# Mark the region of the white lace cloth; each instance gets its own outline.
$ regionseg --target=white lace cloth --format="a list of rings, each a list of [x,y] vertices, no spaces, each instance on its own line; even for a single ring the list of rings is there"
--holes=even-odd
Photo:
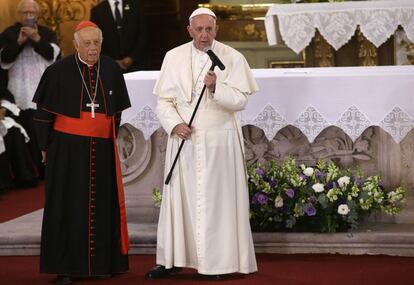
[[[313,142],[320,132],[329,126],[336,126],[342,129],[354,142],[365,129],[371,126],[379,126],[391,135],[398,144],[414,126],[414,106],[413,102],[414,92],[414,66],[388,66],[384,67],[343,67],[321,68],[283,69],[258,69],[252,70],[261,90],[250,98],[247,107],[240,115],[243,125],[252,124],[262,129],[270,141],[279,130],[288,125],[292,125],[300,129],[310,142]],[[121,123],[129,123],[142,131],[147,140],[152,133],[160,127],[155,111],[156,105],[156,97],[151,93],[159,71],[140,71],[125,75],[127,86],[133,107],[123,112]]]
[[[365,37],[377,47],[384,43],[396,30],[399,25],[403,27],[409,39],[414,42],[414,0],[393,0],[391,1],[368,1],[325,3],[289,4],[276,4],[270,7],[265,18],[265,25],[268,41],[271,46],[279,43],[283,40],[287,46],[297,53],[304,49],[311,41],[315,34],[315,29],[317,28],[330,45],[337,50],[349,41],[354,34],[358,24]]]

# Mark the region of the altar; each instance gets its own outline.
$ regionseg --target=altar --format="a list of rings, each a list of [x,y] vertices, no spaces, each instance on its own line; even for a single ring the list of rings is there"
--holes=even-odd
[[[402,182],[406,185],[408,199],[413,195],[414,179],[411,174],[414,168],[414,104],[412,104],[414,79],[414,66],[387,66],[385,67],[349,67],[286,69],[255,69],[253,72],[261,91],[251,96],[245,110],[239,113],[245,140],[247,163],[262,162],[272,159],[280,161],[287,155],[294,155],[298,162],[315,163],[319,158],[332,159],[347,167],[359,166],[368,174],[382,172],[386,186],[394,186]],[[133,73],[124,74],[132,105],[122,116],[122,127],[118,138],[127,194],[136,199],[127,199],[127,204],[140,202],[127,210],[138,214],[135,218],[147,221],[156,221],[157,209],[152,205],[151,193],[154,188],[162,188],[163,182],[164,159],[167,136],[160,126],[156,114],[156,97],[151,93],[158,75],[158,71],[142,71]],[[412,223],[410,216],[403,213],[394,219]],[[404,208],[411,212],[411,201]]]
[[[413,96],[412,89],[414,82],[414,66],[389,66],[385,67],[355,67],[333,68],[269,69],[256,69],[252,71],[261,91],[250,97],[246,109],[239,114],[243,125],[253,125],[262,129],[268,140],[272,140],[279,130],[289,125],[295,126],[302,131],[309,141],[313,142],[320,132],[329,126],[336,126],[340,128],[354,141],[360,136],[365,129],[371,126],[381,126],[398,144],[414,126],[414,104],[410,104]],[[151,92],[158,75],[158,71],[143,71],[124,75],[131,100],[132,107],[124,112],[122,118],[122,124],[128,123],[143,132],[145,139],[149,138],[160,126],[155,114],[156,98]]]

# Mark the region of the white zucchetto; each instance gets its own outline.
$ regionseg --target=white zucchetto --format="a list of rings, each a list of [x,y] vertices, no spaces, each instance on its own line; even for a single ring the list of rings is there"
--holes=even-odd
[[[214,12],[207,8],[206,8],[203,7],[199,8],[193,11],[189,18],[189,20],[194,17],[200,15],[206,14],[211,16],[215,18],[215,19],[217,18]]]

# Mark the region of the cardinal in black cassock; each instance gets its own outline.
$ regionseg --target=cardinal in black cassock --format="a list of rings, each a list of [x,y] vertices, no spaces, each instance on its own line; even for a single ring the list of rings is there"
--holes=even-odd
[[[121,117],[121,111],[131,106],[121,70],[115,61],[105,56],[100,56],[101,34],[96,25],[89,21],[84,21],[77,26],[75,34],[75,45],[77,52],[50,66],[43,75],[33,99],[38,106],[34,117],[38,139],[46,164],[45,178],[46,196],[42,229],[40,265],[41,272],[58,274],[58,285],[62,276],[70,278],[74,276],[100,276],[128,271],[128,261],[127,252],[129,247],[124,198],[119,161],[115,140]]]

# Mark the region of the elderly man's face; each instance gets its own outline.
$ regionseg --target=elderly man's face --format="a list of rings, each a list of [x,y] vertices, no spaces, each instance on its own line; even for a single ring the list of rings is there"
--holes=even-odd
[[[38,12],[34,3],[32,2],[34,1],[27,1],[23,2],[18,12],[20,20],[20,23],[23,25],[27,25],[28,21],[28,19],[33,19],[36,21],[38,16]]]
[[[215,38],[217,33],[218,27],[215,22],[215,20],[211,15],[199,15],[192,18],[191,22],[187,29],[191,37],[194,41],[195,47],[200,50],[204,50],[207,47],[211,47],[212,43]]]
[[[78,31],[78,41],[74,41],[75,48],[79,54],[82,60],[91,65],[96,64],[100,56],[102,40],[101,35],[99,29],[92,27],[88,27]]]

